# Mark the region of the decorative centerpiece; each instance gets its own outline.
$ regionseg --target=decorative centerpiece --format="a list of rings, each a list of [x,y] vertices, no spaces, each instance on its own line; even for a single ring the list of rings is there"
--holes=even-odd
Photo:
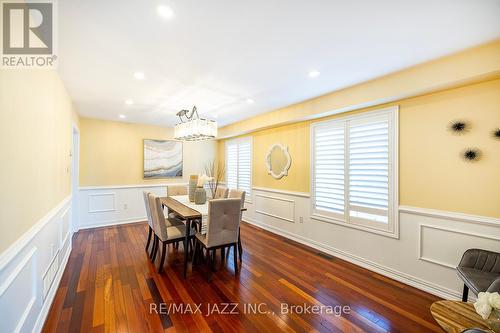
[[[189,202],[194,202],[195,191],[197,186],[198,180],[198,175],[191,175],[189,180],[188,191]]]
[[[214,198],[220,183],[222,180],[224,176],[225,172],[225,168],[223,163],[217,162],[217,163],[213,160],[206,164],[205,169],[206,173],[210,179],[209,178],[208,184],[211,194],[211,198]]]
[[[491,293],[487,292],[479,292],[477,300],[474,304],[475,311],[485,320],[487,326],[495,332],[500,333],[500,296],[498,292]]]
[[[194,200],[195,204],[203,204],[205,203],[207,198],[206,193],[206,191],[204,187],[205,183],[211,178],[206,175],[203,175],[198,177],[197,187],[196,188],[194,196]]]

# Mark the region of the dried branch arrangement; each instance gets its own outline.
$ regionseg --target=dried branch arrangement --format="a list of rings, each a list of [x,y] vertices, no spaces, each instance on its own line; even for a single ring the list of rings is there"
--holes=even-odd
[[[223,179],[225,172],[225,165],[219,161],[211,160],[206,164],[205,168],[205,172],[208,177],[210,177],[208,184],[210,190],[212,195],[212,198],[214,198],[220,183]]]

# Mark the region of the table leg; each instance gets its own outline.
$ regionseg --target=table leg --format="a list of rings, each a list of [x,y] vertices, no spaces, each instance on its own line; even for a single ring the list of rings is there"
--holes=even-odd
[[[189,246],[190,242],[189,241],[191,225],[191,219],[187,219],[186,222],[186,229],[184,243],[184,278],[186,278],[187,274],[188,257],[189,253]]]

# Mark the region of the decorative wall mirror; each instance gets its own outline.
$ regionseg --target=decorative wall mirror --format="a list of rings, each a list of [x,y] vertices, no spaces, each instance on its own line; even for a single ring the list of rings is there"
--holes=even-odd
[[[288,151],[288,147],[284,145],[278,143],[272,145],[269,150],[266,157],[266,167],[268,172],[272,177],[276,179],[280,179],[288,174],[288,171],[291,165],[291,157]]]

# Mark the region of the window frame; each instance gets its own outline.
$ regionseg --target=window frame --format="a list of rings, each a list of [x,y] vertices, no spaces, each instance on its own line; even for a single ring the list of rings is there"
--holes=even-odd
[[[238,146],[243,142],[248,141],[250,145],[250,193],[246,193],[245,198],[245,203],[252,203],[253,189],[253,139],[250,135],[249,137],[245,137],[227,140],[226,139],[224,148],[225,160],[225,184],[229,190],[228,181],[228,156],[227,152],[229,144],[237,144]],[[239,173],[239,157],[238,159],[237,166],[238,170],[237,171],[237,176]]]
[[[314,220],[340,225],[381,235],[393,238],[399,238],[399,185],[398,181],[399,163],[399,106],[384,108],[352,115],[343,116],[330,120],[315,122],[310,125],[310,177],[311,181],[310,186],[310,218]],[[389,132],[388,136],[389,152],[389,175],[388,184],[389,188],[388,209],[388,223],[385,225],[379,222],[366,220],[350,217],[349,206],[349,170],[348,165],[349,161],[348,146],[349,148],[348,133],[349,129],[345,122],[352,120],[356,120],[372,118],[381,115],[388,115],[389,123]],[[344,129],[344,193],[345,207],[343,216],[336,213],[315,209],[316,198],[315,183],[316,183],[315,168],[315,133],[317,128],[332,126],[338,126],[343,123]]]

